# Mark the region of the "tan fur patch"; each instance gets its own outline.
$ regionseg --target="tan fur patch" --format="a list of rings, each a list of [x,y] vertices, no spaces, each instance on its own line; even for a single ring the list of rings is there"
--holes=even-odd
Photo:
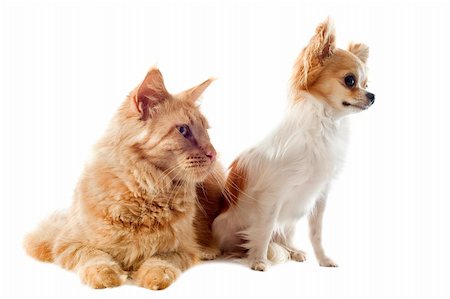
[[[226,181],[225,190],[225,200],[222,207],[222,212],[224,212],[234,205],[237,205],[240,195],[245,188],[247,183],[247,171],[243,167],[239,165],[239,159],[237,159],[231,164],[229,173]]]

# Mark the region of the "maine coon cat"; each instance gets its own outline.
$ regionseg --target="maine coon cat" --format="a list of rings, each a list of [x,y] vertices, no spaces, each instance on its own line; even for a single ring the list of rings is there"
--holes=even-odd
[[[255,270],[265,271],[271,262],[289,259],[305,261],[305,253],[294,246],[293,239],[297,221],[304,216],[309,218],[310,237],[317,260],[321,266],[333,267],[337,264],[326,255],[321,242],[322,220],[330,183],[341,167],[341,162],[344,158],[347,141],[347,115],[368,109],[374,102],[375,95],[367,91],[367,77],[366,64],[369,48],[363,44],[351,44],[346,50],[337,48],[335,44],[335,34],[333,24],[328,19],[317,27],[316,32],[309,43],[300,54],[295,65],[292,80],[292,91],[289,110],[280,125],[261,142],[241,154],[231,165],[225,188],[224,205],[220,214],[213,222],[213,233],[222,251],[228,252],[245,251],[250,267]]]
[[[196,212],[197,188],[212,172],[215,166],[216,152],[208,136],[208,122],[201,113],[196,102],[213,80],[208,80],[186,91],[173,95],[166,90],[162,75],[158,69],[152,67],[143,81],[126,99],[111,122],[106,133],[95,146],[92,159],[87,163],[76,188],[71,208],[67,211],[54,214],[25,238],[26,251],[38,260],[57,263],[65,269],[77,271],[83,282],[94,288],[101,288],[119,286],[130,276],[141,287],[157,290],[167,288],[183,271],[197,262],[202,253],[196,242],[193,220]],[[206,258],[214,258],[214,251],[207,251]]]

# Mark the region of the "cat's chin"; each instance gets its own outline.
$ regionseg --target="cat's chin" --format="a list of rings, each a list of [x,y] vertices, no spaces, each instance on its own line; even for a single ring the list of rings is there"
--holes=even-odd
[[[195,184],[203,182],[207,177],[210,172],[208,171],[201,172],[201,171],[193,173],[194,172],[190,171],[189,172],[184,174],[184,175],[179,176],[172,179],[175,185],[184,184]]]
[[[212,168],[211,166],[207,167],[206,167],[193,170],[190,170],[186,176],[186,181],[188,181],[194,183],[200,183],[204,181],[208,176],[211,172]]]

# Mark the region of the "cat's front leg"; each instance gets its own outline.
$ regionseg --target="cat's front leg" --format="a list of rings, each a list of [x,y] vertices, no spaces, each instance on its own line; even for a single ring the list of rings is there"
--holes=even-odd
[[[146,260],[132,276],[138,285],[153,290],[161,290],[166,288],[172,284],[177,279],[181,272],[189,268],[199,260],[197,253],[181,252],[173,252],[162,254],[158,254]]]
[[[113,258],[108,253],[84,243],[80,241],[81,242],[61,242],[55,246],[56,259],[55,262],[59,264],[64,268],[71,270],[76,269],[83,283],[88,285],[93,288],[106,288],[119,286],[125,282],[127,278],[127,274]]]

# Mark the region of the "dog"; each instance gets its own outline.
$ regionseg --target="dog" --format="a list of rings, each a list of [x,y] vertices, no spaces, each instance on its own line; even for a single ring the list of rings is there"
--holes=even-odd
[[[326,255],[321,242],[322,221],[330,183],[339,171],[345,155],[348,136],[347,116],[367,109],[374,103],[375,95],[367,91],[367,71],[366,64],[370,50],[365,44],[351,43],[347,50],[337,48],[335,42],[335,30],[332,22],[328,17],[323,23],[319,24],[314,35],[307,46],[302,50],[294,66],[291,81],[290,107],[281,124],[259,144],[241,154],[230,167],[226,183],[221,212],[214,221],[212,227],[214,237],[223,253],[243,252],[247,255],[250,267],[254,270],[265,271],[272,263],[290,259],[301,262],[305,260],[305,253],[297,249],[292,243],[297,221],[303,216],[307,216],[309,221],[310,239],[319,265],[327,267],[337,267],[336,263]]]

